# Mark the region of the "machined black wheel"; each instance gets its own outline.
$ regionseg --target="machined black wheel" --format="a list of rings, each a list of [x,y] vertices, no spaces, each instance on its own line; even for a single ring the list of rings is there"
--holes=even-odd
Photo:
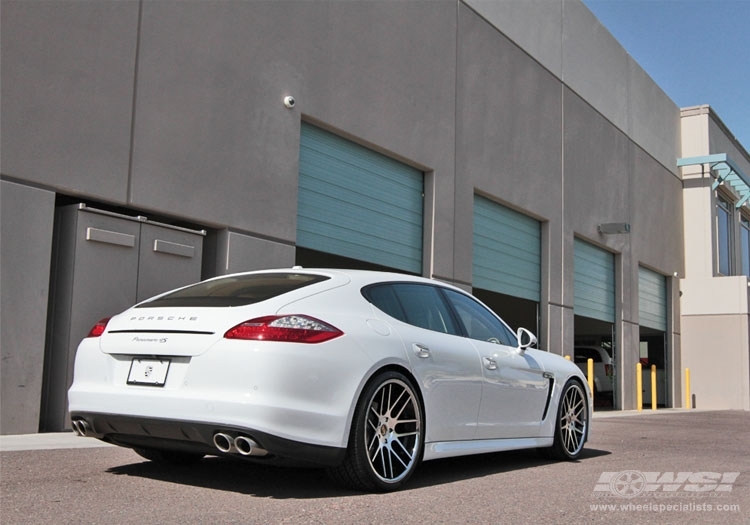
[[[553,445],[549,451],[552,457],[562,460],[575,460],[580,455],[587,437],[589,420],[588,405],[588,400],[581,384],[574,380],[570,380],[564,385],[558,409]]]
[[[400,489],[413,473],[422,456],[424,417],[422,405],[417,392],[410,380],[399,372],[386,372],[376,377],[363,391],[355,411],[347,455],[342,465],[331,470],[330,474],[337,481],[358,489],[381,491],[390,491]]]

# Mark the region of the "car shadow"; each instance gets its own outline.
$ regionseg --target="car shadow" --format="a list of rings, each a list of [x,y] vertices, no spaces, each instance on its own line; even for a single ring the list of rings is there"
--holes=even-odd
[[[409,488],[417,488],[443,484],[470,479],[527,469],[540,468],[546,465],[559,463],[559,461],[547,458],[543,453],[536,450],[520,450],[442,459],[422,463],[409,484]],[[608,451],[593,449],[584,449],[576,463],[587,459],[612,454]]]
[[[110,468],[106,471],[111,474],[137,477],[267,498],[282,499],[316,499],[361,494],[361,492],[340,487],[330,480],[323,469],[280,467],[216,457],[207,457],[192,465],[168,465],[145,461]],[[523,450],[434,460],[422,463],[404,490],[411,490],[519,470],[537,468],[557,462],[546,458],[534,450]],[[610,454],[608,450],[584,449],[578,461]]]

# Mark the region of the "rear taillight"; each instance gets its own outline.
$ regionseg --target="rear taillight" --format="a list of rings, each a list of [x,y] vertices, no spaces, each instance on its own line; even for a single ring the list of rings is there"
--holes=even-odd
[[[90,331],[86,337],[98,337],[103,334],[110,319],[109,317],[100,320],[92,327]]]
[[[612,365],[608,364],[605,364],[604,366],[605,374],[606,376],[611,377],[613,376],[613,369]]]
[[[224,337],[230,339],[255,340],[300,343],[318,343],[330,340],[343,335],[342,331],[317,319],[302,315],[288,315],[284,316],[267,316],[254,319],[244,322],[232,328],[225,333]]]

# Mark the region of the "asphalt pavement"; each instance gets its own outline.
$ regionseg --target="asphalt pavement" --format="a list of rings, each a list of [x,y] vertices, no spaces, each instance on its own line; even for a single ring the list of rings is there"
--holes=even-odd
[[[404,491],[386,494],[369,494],[343,489],[331,483],[322,471],[301,469],[285,469],[209,457],[190,467],[164,467],[144,460],[131,451],[67,433],[0,437],[0,522],[6,524],[85,523],[89,524],[150,523],[366,524],[541,523],[601,523],[750,524],[750,412],[724,411],[649,410],[641,412],[597,412],[592,423],[592,436],[579,461],[553,462],[530,450],[423,462]]]

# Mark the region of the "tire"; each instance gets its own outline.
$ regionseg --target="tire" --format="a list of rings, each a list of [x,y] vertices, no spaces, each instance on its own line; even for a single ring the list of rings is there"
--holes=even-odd
[[[553,445],[548,449],[549,457],[560,460],[575,460],[580,456],[587,438],[589,421],[588,402],[584,389],[578,381],[571,379],[565,385],[561,395],[557,413]]]
[[[187,465],[195,463],[201,460],[204,456],[203,454],[160,449],[144,448],[135,448],[133,449],[139,456],[156,463],[175,465]]]
[[[414,472],[422,457],[424,438],[424,411],[418,392],[410,380],[400,372],[390,371],[377,376],[365,387],[356,406],[346,455],[342,464],[329,470],[329,475],[338,483],[359,490],[382,492],[394,491],[403,487]]]

